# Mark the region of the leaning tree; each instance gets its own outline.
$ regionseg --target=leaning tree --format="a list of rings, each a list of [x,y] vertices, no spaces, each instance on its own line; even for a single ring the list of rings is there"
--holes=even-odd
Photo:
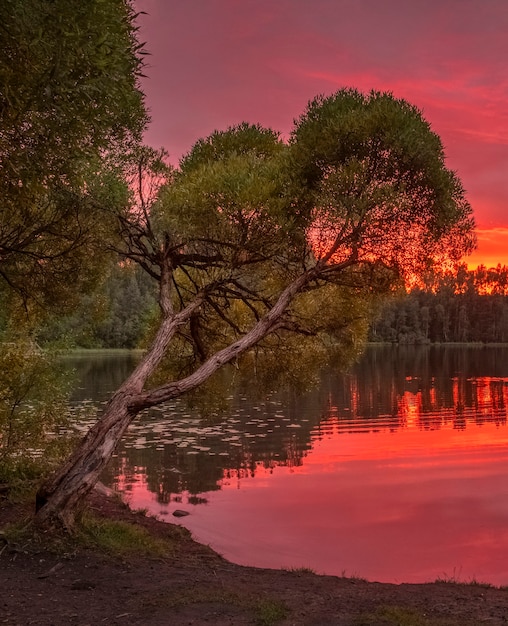
[[[330,97],[316,97],[297,121],[287,144],[273,131],[246,123],[199,141],[162,186],[153,203],[141,202],[118,216],[123,244],[117,248],[125,262],[137,263],[158,283],[160,318],[152,342],[136,369],[112,396],[102,414],[69,459],[38,491],[36,519],[42,523],[57,522],[71,529],[84,497],[93,487],[129,424],[144,410],[196,390],[229,362],[241,367],[254,359],[280,353],[286,344],[301,352],[340,350],[360,339],[373,295],[390,293],[404,279],[415,278],[443,257],[458,258],[474,245],[472,213],[458,177],[446,167],[442,143],[416,108],[388,94],[342,90]]]

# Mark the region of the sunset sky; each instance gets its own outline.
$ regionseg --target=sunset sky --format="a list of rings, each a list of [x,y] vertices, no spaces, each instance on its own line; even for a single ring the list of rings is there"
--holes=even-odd
[[[478,225],[478,250],[466,260],[470,266],[508,264],[508,0],[136,0],[136,7],[148,13],[139,18],[142,39],[150,53],[143,83],[152,120],[145,140],[155,147],[165,146],[174,165],[199,138],[242,121],[257,122],[288,135],[294,119],[302,113],[308,101],[318,94],[330,94],[342,87],[388,91],[418,106],[444,143],[449,167],[457,171],[468,193]]]

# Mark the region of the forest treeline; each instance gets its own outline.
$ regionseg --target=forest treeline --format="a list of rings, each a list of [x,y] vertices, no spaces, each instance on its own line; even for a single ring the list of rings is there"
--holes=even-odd
[[[478,267],[469,271],[464,263],[455,271],[429,275],[424,284],[387,303],[370,326],[369,341],[414,344],[444,342],[508,342],[508,266],[499,265],[495,268]],[[117,265],[96,294],[84,296],[78,309],[73,315],[54,319],[41,330],[40,340],[44,342],[59,342],[72,347],[91,348],[134,348],[142,346],[152,323],[158,314],[155,291],[151,283],[141,271],[132,265]]]
[[[81,299],[79,305],[73,314],[54,318],[43,326],[38,336],[40,343],[57,343],[64,347],[79,348],[116,348],[133,349],[141,346],[151,324],[158,314],[155,285],[138,266],[124,264],[114,266],[105,281],[95,293],[84,295]]]
[[[461,264],[456,271],[428,276],[424,285],[414,288],[404,296],[388,303],[382,310],[379,316],[371,325],[369,333],[369,340],[408,344],[447,342],[508,342],[508,267],[499,265],[494,268],[488,268],[482,265],[473,270],[468,270],[466,264]]]

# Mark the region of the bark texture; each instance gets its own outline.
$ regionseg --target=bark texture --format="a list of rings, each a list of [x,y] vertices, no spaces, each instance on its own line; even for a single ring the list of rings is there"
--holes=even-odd
[[[91,491],[97,482],[102,471],[109,461],[117,444],[135,415],[128,408],[129,393],[119,390],[108,404],[102,417],[87,434],[75,452],[56,474],[39,489],[36,498],[36,523],[46,526],[56,524],[71,532],[76,516],[86,495]]]

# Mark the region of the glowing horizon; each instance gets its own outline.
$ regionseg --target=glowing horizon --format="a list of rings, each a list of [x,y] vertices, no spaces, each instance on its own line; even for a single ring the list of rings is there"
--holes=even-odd
[[[471,255],[462,259],[467,263],[468,269],[475,269],[480,265],[484,265],[487,267],[495,267],[499,264],[502,266],[508,266],[508,225],[507,227],[487,228],[477,228],[476,232],[478,240],[478,247]]]

